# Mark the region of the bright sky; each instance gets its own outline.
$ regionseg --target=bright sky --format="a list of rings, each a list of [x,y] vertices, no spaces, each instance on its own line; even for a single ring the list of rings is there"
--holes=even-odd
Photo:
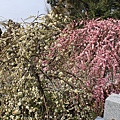
[[[2,20],[11,19],[18,22],[19,21],[21,21],[21,17],[23,19],[30,17],[28,16],[38,15],[38,13],[39,11],[39,14],[43,14],[47,13],[46,10],[46,0],[0,0],[0,21]]]

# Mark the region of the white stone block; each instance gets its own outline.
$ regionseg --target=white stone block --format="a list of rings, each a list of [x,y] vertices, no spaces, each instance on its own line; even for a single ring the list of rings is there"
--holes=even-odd
[[[110,95],[105,101],[105,105],[104,116],[104,120],[120,120],[120,94],[114,94],[114,93]]]
[[[103,118],[98,116],[95,120],[105,120]]]

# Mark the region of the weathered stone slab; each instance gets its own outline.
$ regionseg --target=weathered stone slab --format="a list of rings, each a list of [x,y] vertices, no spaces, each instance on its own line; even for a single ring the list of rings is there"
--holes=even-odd
[[[120,94],[114,94],[114,93],[110,95],[105,101],[105,105],[104,116],[104,120],[120,120]]]

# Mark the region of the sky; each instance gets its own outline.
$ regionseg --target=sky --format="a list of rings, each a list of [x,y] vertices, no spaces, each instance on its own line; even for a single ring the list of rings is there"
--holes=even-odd
[[[14,21],[19,22],[31,16],[34,16],[40,14],[44,14],[48,13],[46,11],[46,6],[48,6],[49,7],[46,2],[46,0],[0,0],[0,21],[5,20],[12,19]]]

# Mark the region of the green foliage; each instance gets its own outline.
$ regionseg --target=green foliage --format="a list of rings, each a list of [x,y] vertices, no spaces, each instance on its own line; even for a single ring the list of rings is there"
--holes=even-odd
[[[53,11],[57,14],[66,14],[73,19],[79,18],[86,19],[98,18],[100,17],[105,19],[107,18],[111,18],[120,19],[120,7],[119,0],[48,0],[48,2],[51,6]]]

